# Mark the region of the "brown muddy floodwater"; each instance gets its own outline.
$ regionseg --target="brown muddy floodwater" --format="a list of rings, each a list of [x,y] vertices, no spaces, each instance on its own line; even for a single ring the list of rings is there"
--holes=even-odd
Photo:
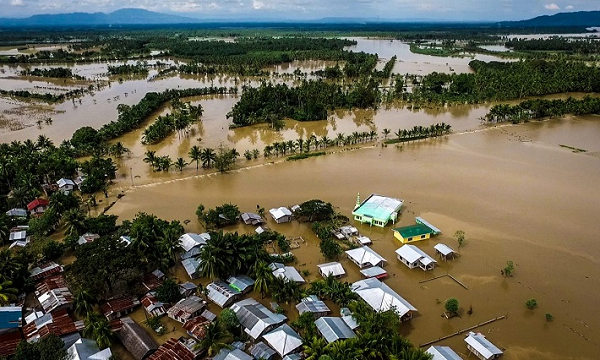
[[[598,218],[600,207],[599,117],[580,117],[513,126],[505,126],[464,133],[402,146],[371,147],[293,162],[281,162],[237,170],[225,175],[211,174],[128,188],[125,182],[121,183],[126,194],[109,212],[130,220],[139,211],[147,211],[165,219],[192,220],[186,227],[186,231],[201,231],[194,214],[198,203],[211,207],[227,202],[235,203],[244,211],[251,211],[258,205],[268,208],[319,198],[333,203],[341,213],[350,216],[358,192],[365,197],[372,192],[403,198],[406,206],[397,225],[410,225],[416,216],[422,216],[444,231],[440,237],[417,244],[422,249],[433,256],[433,246],[440,241],[456,248],[452,235],[458,228],[465,231],[467,240],[457,260],[442,263],[429,274],[417,269],[410,270],[396,260],[394,252],[400,244],[392,238],[391,226],[381,229],[353,224],[374,240],[373,248],[388,260],[386,267],[391,276],[384,281],[419,309],[419,315],[400,329],[416,345],[501,315],[509,317],[478,329],[505,351],[505,359],[596,359],[600,344],[600,318],[594,313],[600,293],[600,244],[597,240]],[[268,226],[291,237],[302,236],[307,242],[294,252],[298,258],[297,268],[309,270],[315,279],[317,264],[325,261],[320,254],[317,239],[304,224],[295,223],[278,225],[269,220]],[[461,304],[460,318],[442,319],[443,301],[449,297],[457,297]],[[442,342],[466,356],[468,352],[460,335]],[[420,284],[421,280],[448,273],[469,286],[468,291],[446,278]],[[359,279],[358,268],[347,260],[341,260],[351,282]],[[499,273],[508,259],[514,261],[516,267],[513,278],[505,278]],[[536,298],[539,305],[534,311],[525,309],[525,300]],[[252,232],[253,228],[240,225],[229,230]],[[560,144],[588,150],[584,153],[575,153]],[[544,313],[552,313],[554,321],[546,322]],[[471,305],[474,314],[466,314]]]

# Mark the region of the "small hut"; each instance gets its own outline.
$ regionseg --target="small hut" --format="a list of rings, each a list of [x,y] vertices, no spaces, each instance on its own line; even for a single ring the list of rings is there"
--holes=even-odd
[[[458,253],[448,246],[442,243],[439,243],[433,247],[436,251],[436,255],[440,256],[442,260],[447,261],[455,258],[458,257]]]

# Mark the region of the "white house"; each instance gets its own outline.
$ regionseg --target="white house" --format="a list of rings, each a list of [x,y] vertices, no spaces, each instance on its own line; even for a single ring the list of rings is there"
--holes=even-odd
[[[336,278],[339,278],[345,275],[346,273],[341,263],[337,262],[332,262],[328,263],[322,264],[317,265],[319,269],[319,274],[320,272],[321,276],[325,278],[331,275],[332,276]]]
[[[462,358],[457,354],[448,346],[432,346],[426,350],[426,354],[427,353],[433,356],[432,360],[462,360]]]
[[[403,246],[395,251],[397,255],[398,260],[404,264],[411,269],[418,267],[425,271],[432,270],[437,262],[430,256],[414,245],[407,244]]]
[[[357,248],[346,251],[348,258],[361,268],[369,267],[374,266],[383,266],[386,261],[385,259],[370,248],[366,246]]]
[[[274,276],[276,277],[285,279],[287,281],[292,281],[300,283],[305,283],[304,279],[298,271],[297,269],[291,266],[286,266],[280,263],[271,263],[269,266],[271,269]]]
[[[56,182],[58,183],[56,183],[60,191],[64,192],[68,192],[74,190],[75,186],[76,186],[74,182],[70,179],[65,178],[61,178],[61,179]]]
[[[464,340],[467,344],[467,348],[475,355],[480,359],[485,360],[495,359],[501,356],[503,352],[488,340],[483,334],[479,333],[469,332],[468,336]]]
[[[371,308],[378,312],[386,311],[392,309],[400,316],[402,321],[410,320],[412,317],[412,312],[418,311],[417,309],[388,286],[376,278],[363,279],[352,284],[352,291],[362,298]]]
[[[284,207],[280,207],[278,208],[274,208],[269,210],[269,212],[274,220],[278,223],[292,222],[292,217],[293,217],[292,213],[288,208]]]

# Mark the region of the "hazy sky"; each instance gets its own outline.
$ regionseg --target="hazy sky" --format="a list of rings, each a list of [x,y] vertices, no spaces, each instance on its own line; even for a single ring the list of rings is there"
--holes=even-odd
[[[392,19],[396,20],[409,19],[456,20],[464,21],[493,20],[510,20],[531,18],[535,16],[567,11],[600,10],[600,0],[420,0],[0,0],[0,17],[26,17],[34,14],[47,13],[84,12],[110,12],[126,6],[199,18],[244,19],[283,19],[290,20],[317,19],[325,17],[350,17]]]

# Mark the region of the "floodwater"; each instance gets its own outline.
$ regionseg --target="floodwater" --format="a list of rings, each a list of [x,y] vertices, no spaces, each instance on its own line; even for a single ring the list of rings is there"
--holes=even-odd
[[[478,328],[500,347],[506,349],[505,359],[594,359],[600,347],[600,320],[593,312],[600,294],[600,246],[596,240],[597,218],[600,207],[600,154],[598,117],[581,117],[518,125],[502,126],[404,145],[401,150],[395,147],[370,147],[294,162],[278,162],[220,174],[203,175],[130,188],[124,183],[114,190],[126,193],[108,212],[130,220],[139,211],[146,211],[166,219],[191,220],[186,231],[202,231],[193,213],[199,204],[211,207],[228,202],[237,204],[242,211],[252,211],[257,204],[267,209],[317,198],[332,202],[343,215],[350,216],[358,192],[364,197],[373,192],[405,199],[405,206],[397,226],[410,225],[416,215],[424,217],[444,231],[440,237],[417,244],[421,249],[434,256],[433,245],[440,241],[457,248],[452,233],[460,229],[466,232],[466,244],[460,249],[461,257],[454,261],[442,262],[430,273],[416,269],[410,270],[396,260],[394,252],[399,246],[388,227],[383,229],[353,224],[374,241],[373,248],[388,260],[386,268],[390,276],[385,282],[419,309],[419,315],[400,329],[416,345],[502,315],[509,318]],[[319,253],[318,240],[304,224],[295,223],[278,225],[269,220],[268,226],[291,237],[302,236],[307,242],[295,251],[299,270],[309,270],[313,280],[317,273],[317,264],[325,261]],[[449,297],[457,297],[461,303],[460,318],[442,319],[443,301]],[[466,356],[467,351],[460,335],[442,342]],[[347,282],[360,279],[357,267],[345,259],[341,262],[348,273]],[[468,291],[446,277],[423,284],[418,281],[449,273],[468,286]],[[513,278],[505,278],[499,273],[508,259],[514,261],[516,267]],[[539,305],[534,311],[525,309],[525,300],[536,298]],[[585,149],[588,153],[574,153],[559,144]],[[229,230],[252,232],[253,228],[240,225]],[[544,313],[552,313],[554,321],[546,322]],[[472,305],[473,315],[466,313]]]

